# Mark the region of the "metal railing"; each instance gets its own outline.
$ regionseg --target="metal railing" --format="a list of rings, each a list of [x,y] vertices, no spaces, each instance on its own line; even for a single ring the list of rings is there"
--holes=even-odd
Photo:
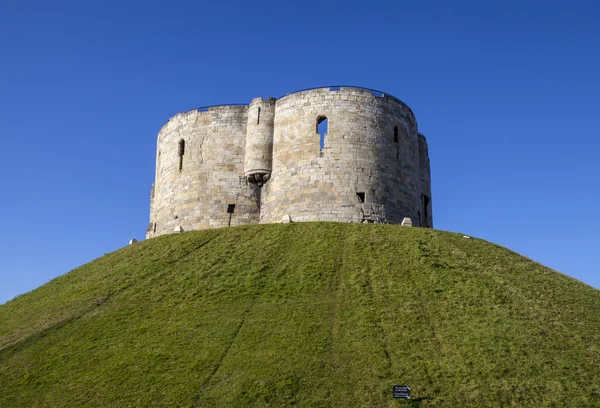
[[[387,96],[392,98],[404,104],[400,99],[388,93],[381,91],[365,87],[346,85],[337,85],[333,86],[324,86],[308,88],[288,93],[276,99],[280,99],[287,96],[301,92],[319,89],[327,89],[327,88],[331,91],[339,91],[343,88],[347,88],[364,90],[369,91],[374,95],[372,96],[380,97]]]
[[[210,108],[218,107],[231,106],[247,106],[250,104],[238,103],[232,103],[228,104],[221,104],[205,106],[195,108],[185,112],[190,112],[194,110],[198,111],[199,112],[205,112],[209,111]]]
[[[343,88],[357,89],[369,91],[371,92],[373,96],[380,97],[386,96],[394,99],[406,105],[398,98],[388,93],[381,91],[369,88],[357,86],[341,85],[334,86],[324,86],[308,88],[303,89],[288,93],[274,99],[278,100],[291,95],[302,92],[320,89],[328,89],[331,91],[339,91]],[[186,112],[190,112],[196,110],[199,112],[205,112],[214,107],[233,106],[249,106],[249,103],[234,103],[230,104],[222,104],[212,105],[200,107],[186,111]]]
[[[412,112],[409,106],[403,102],[398,98],[388,93],[381,91],[365,87],[345,85],[337,85],[333,86],[324,86],[308,88],[303,89],[285,94],[275,99],[278,100],[291,95],[302,92],[320,89],[328,89],[331,91],[340,91],[342,88],[357,89],[363,90],[371,92],[373,96],[378,97],[382,97],[386,96],[395,100],[399,102],[408,108]],[[191,109],[181,113],[186,113],[194,111],[201,112],[208,112],[210,108],[232,106],[249,106],[249,103],[232,103],[230,104],[220,104],[204,106]],[[171,120],[169,119],[165,124]]]

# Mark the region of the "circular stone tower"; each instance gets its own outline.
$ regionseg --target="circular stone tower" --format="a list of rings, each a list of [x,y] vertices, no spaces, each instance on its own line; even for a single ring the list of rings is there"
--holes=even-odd
[[[261,223],[272,223],[287,219],[294,221],[326,221],[380,223],[401,223],[404,217],[410,217],[414,225],[426,225],[432,217],[423,214],[422,195],[430,197],[429,190],[422,192],[421,181],[429,181],[428,174],[421,178],[420,146],[416,120],[410,108],[397,99],[379,92],[351,87],[334,87],[308,90],[289,94],[276,101],[273,152],[273,169],[270,182],[263,187]],[[320,124],[327,122],[327,129],[320,129]]]
[[[248,106],[217,106],[208,108],[202,108],[175,115],[159,132],[157,143],[156,175],[151,194],[151,212],[150,223],[147,229],[147,237],[168,233],[255,223],[259,221],[260,187],[248,183],[243,176]]]

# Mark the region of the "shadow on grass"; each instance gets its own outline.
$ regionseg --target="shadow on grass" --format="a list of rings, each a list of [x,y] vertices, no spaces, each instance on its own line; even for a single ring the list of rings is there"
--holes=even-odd
[[[398,406],[405,408],[422,408],[423,406],[422,401],[432,399],[432,397],[420,397],[422,398],[418,398],[407,400],[397,400],[398,402]]]

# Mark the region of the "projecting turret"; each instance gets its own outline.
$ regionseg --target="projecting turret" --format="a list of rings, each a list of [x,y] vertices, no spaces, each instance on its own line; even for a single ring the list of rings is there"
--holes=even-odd
[[[265,100],[261,98],[255,98],[249,106],[248,115],[247,130],[244,165],[244,175],[248,182],[255,183],[261,186],[271,178],[272,165],[273,135],[274,127],[274,117],[276,98],[269,98]]]

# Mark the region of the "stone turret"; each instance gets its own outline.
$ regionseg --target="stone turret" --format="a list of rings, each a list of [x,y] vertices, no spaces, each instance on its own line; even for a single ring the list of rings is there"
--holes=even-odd
[[[249,104],[245,151],[244,170],[244,177],[251,183],[256,183],[260,186],[270,179],[272,170],[272,155],[273,143],[274,121],[276,98],[270,98],[266,99],[260,98],[256,98]]]

